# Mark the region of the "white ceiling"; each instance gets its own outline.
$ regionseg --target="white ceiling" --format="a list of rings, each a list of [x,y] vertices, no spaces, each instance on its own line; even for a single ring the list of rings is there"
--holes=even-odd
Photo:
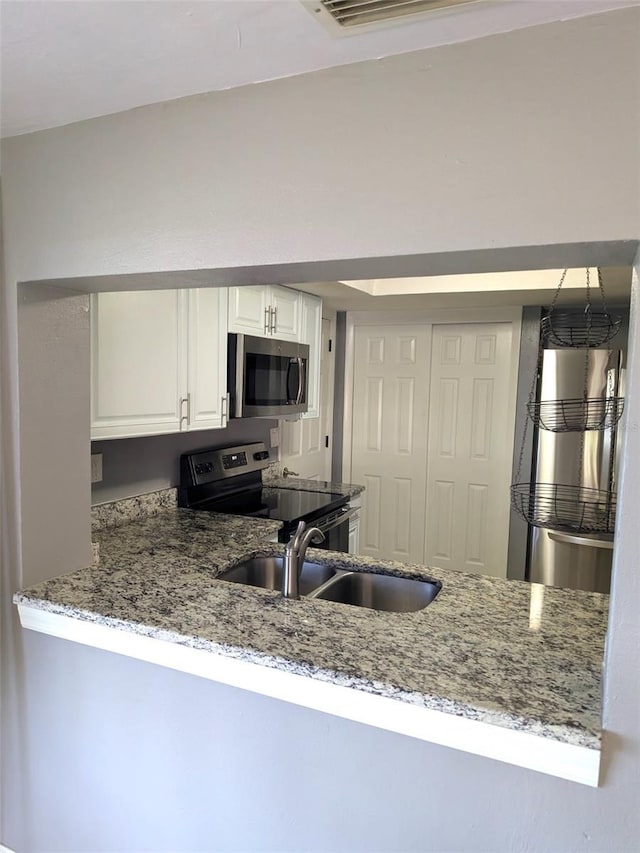
[[[374,32],[334,39],[297,0],[62,0],[0,0],[2,136],[13,136],[185,96],[229,88],[480,37],[539,24],[587,15],[638,4],[639,0],[484,0]]]
[[[528,273],[503,273],[472,276],[452,276],[429,279],[386,279],[384,295],[374,295],[339,282],[302,283],[294,285],[297,289],[321,296],[325,307],[337,311],[404,311],[506,306],[547,305],[551,303],[559,278],[559,271],[547,271]],[[609,267],[601,270],[608,305],[625,304],[629,302],[632,270],[628,267]],[[584,304],[587,290],[573,282],[570,287],[562,289],[559,304]],[[407,287],[415,282],[423,283],[436,280],[439,286],[431,292],[416,292]],[[544,279],[543,283],[532,281],[527,287],[523,280],[515,290],[511,285],[520,278],[524,279],[538,276]],[[598,303],[600,295],[592,289],[591,298],[594,304]],[[579,277],[584,278],[584,270],[575,270]],[[547,278],[552,273],[557,273],[554,282]],[[592,279],[592,288],[597,287],[597,279]]]

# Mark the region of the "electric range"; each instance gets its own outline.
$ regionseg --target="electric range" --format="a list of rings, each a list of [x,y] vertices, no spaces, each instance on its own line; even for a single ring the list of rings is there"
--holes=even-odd
[[[178,492],[178,505],[195,510],[264,518],[282,522],[283,526],[278,535],[278,542],[288,542],[300,521],[318,527],[326,535],[321,547],[337,551],[348,551],[348,537],[349,519],[355,511],[350,508],[348,495],[333,492],[327,493],[302,489],[274,487],[262,482],[262,471],[272,462],[263,442],[221,448],[211,448],[185,454],[180,457],[180,484]]]

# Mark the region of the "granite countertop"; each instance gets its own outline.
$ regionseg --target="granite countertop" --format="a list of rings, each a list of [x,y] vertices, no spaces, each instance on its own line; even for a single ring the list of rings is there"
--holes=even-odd
[[[14,595],[18,604],[200,649],[435,710],[592,749],[599,749],[601,676],[608,596],[423,567],[310,549],[307,558],[351,568],[442,580],[443,588],[433,603],[417,613],[387,613],[319,600],[285,600],[276,592],[215,580],[218,573],[251,555],[283,553],[283,546],[263,541],[280,527],[277,522],[167,508],[156,515],[94,534],[100,544],[101,564],[47,581]]]
[[[299,478],[287,477],[276,477],[270,476],[264,479],[264,485],[268,487],[293,490],[308,491],[324,493],[339,493],[351,499],[360,495],[366,488],[362,485],[336,482],[332,481],[322,481]]]

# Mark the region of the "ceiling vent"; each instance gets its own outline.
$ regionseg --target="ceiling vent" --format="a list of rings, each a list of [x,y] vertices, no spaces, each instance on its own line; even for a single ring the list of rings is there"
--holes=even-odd
[[[379,29],[396,23],[407,23],[439,11],[446,11],[454,7],[474,5],[485,0],[316,0],[301,0],[304,6],[334,35],[354,34],[368,30]]]

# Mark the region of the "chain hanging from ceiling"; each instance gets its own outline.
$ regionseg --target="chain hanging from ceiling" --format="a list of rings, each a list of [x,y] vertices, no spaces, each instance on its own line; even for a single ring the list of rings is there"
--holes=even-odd
[[[622,317],[609,314],[606,306],[600,269],[598,275],[602,309],[594,311],[590,296],[590,273],[587,267],[586,276],[587,299],[584,311],[559,310],[556,305],[568,270],[563,272],[550,309],[541,322],[541,337],[530,391],[515,483],[511,487],[512,508],[530,525],[575,533],[613,533],[615,524],[616,496],[614,488],[614,441],[610,440],[609,476],[606,490],[584,487],[585,455],[584,432],[615,428],[624,408],[624,399],[617,395],[617,386],[607,384],[605,397],[590,397],[588,384],[590,351],[610,341],[621,327]],[[576,432],[581,434],[576,485],[536,482],[520,482],[529,421],[539,428],[555,432]],[[583,397],[541,401],[536,399],[536,391],[541,380],[544,351],[553,348],[584,349]],[[608,377],[613,351],[609,350],[606,373]]]

